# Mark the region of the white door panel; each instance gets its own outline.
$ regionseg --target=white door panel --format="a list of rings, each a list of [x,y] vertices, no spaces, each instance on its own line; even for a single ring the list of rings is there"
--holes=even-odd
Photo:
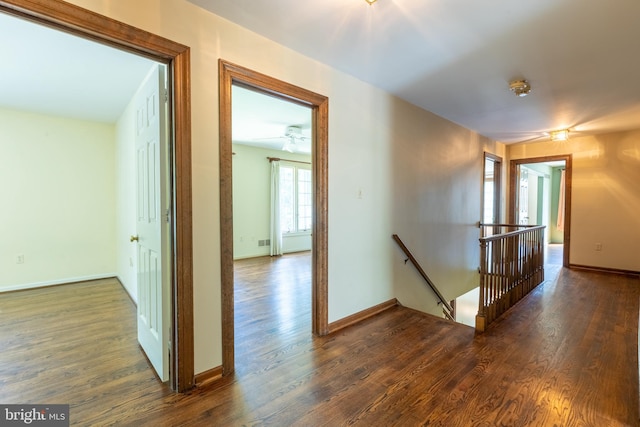
[[[138,275],[138,340],[161,380],[166,381],[169,377],[169,303],[168,256],[165,243],[168,239],[169,225],[161,213],[168,209],[167,184],[166,156],[165,129],[165,86],[164,67],[157,65],[147,78],[138,97],[136,128],[137,191]]]

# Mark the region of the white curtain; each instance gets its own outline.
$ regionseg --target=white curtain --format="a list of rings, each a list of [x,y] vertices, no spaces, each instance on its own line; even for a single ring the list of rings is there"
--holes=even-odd
[[[271,209],[270,232],[270,256],[283,255],[282,246],[282,235],[280,223],[280,162],[275,160],[271,162]]]
[[[565,214],[565,170],[562,170],[561,172],[559,193],[558,206],[558,210],[557,223],[556,225],[558,230],[564,230]]]

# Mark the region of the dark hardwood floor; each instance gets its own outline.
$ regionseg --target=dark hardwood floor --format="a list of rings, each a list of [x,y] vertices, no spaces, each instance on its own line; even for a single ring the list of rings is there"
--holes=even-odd
[[[166,387],[161,386],[137,343],[135,306],[117,280],[110,279],[0,294],[0,403],[70,404],[70,422],[82,425],[96,425],[116,414],[115,420],[127,415],[127,411],[135,411],[135,401],[148,395],[151,389],[156,397],[149,401],[156,405],[162,397],[170,397],[171,393]]]
[[[72,425],[226,426],[247,425],[302,426],[387,425],[494,426],[634,426],[638,424],[638,364],[637,351],[640,281],[634,277],[561,269],[557,280],[540,286],[479,336],[470,328],[399,306],[327,337],[311,337],[309,255],[243,260],[236,263],[236,375],[185,395],[173,394],[156,380],[136,342],[134,306],[116,281],[100,281],[0,295],[0,403],[70,403]]]

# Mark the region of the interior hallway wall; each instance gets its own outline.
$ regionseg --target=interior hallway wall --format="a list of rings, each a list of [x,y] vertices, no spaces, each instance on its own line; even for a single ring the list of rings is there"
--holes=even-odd
[[[394,194],[393,211],[393,232],[400,236],[448,302],[478,286],[479,244],[480,231],[478,225],[482,217],[481,193],[483,188],[483,173],[484,151],[504,158],[504,145],[493,142],[475,133],[411,105],[397,102],[394,107],[394,127],[388,131],[392,134],[393,148],[389,155],[393,163],[393,172],[388,180]],[[401,304],[442,317],[442,307],[432,292],[410,263],[405,263],[406,256],[394,247],[394,281],[396,294]],[[503,185],[501,202],[505,199]]]
[[[0,210],[0,272],[0,290],[10,290],[115,276],[115,168],[114,149],[115,133],[113,125],[10,110],[0,109],[0,185],[2,189],[4,209]],[[18,256],[23,257],[23,263],[18,263]]]
[[[474,133],[417,108],[348,75],[286,48],[183,0],[139,0],[134,2],[71,0],[75,4],[184,44],[190,47],[191,73],[192,150],[195,372],[199,373],[222,364],[220,261],[218,82],[218,62],[220,58],[329,97],[329,232],[328,251],[329,323],[399,296],[405,302],[412,301],[413,290],[401,289],[408,275],[391,237],[393,232],[412,236],[420,258],[429,260],[429,268],[449,296],[470,287],[477,276],[478,230],[475,224],[480,218],[480,204],[482,151],[489,143]],[[415,285],[414,276],[410,276],[409,288]]]
[[[637,248],[640,237],[640,189],[637,184],[640,180],[640,131],[631,131],[580,137],[573,137],[568,141],[552,143],[544,142],[512,145],[508,146],[509,159],[519,159],[573,153],[572,199],[571,204],[571,233],[570,264],[640,272],[640,252]],[[597,250],[596,244],[601,244],[602,250]]]

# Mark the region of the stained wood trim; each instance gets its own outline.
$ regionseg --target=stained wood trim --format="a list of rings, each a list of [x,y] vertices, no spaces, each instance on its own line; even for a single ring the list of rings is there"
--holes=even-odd
[[[174,312],[173,345],[175,356],[173,360],[175,376],[173,380],[174,389],[185,392],[194,386],[194,330],[193,307],[193,232],[192,219],[191,108],[190,51],[187,47],[182,53],[174,57],[172,69],[173,73],[174,163],[174,218],[174,269],[173,304]]]
[[[224,63],[219,61],[219,131],[220,187],[221,282],[222,356],[223,375],[229,375],[234,371],[235,359],[234,342],[234,296],[233,237],[233,218],[232,161],[226,160],[232,158],[231,107],[233,77],[227,72]]]
[[[173,193],[175,226],[173,243],[172,320],[173,326],[171,380],[174,389],[182,392],[191,389],[194,383],[193,306],[191,172],[191,122],[190,99],[190,56],[189,47],[68,3],[57,0],[0,0],[0,11],[19,16],[38,23],[140,55],[169,65],[173,86],[173,128],[174,184]]]
[[[222,378],[223,374],[223,370],[222,366],[219,366],[206,371],[195,375],[195,387],[202,388],[208,386],[208,385],[217,381]]]
[[[171,61],[188,47],[105,16],[69,3],[58,0],[1,0],[0,5],[0,10],[28,19],[35,22],[105,44],[162,62]],[[121,36],[126,33],[126,37]]]
[[[516,207],[515,203],[518,186],[517,179],[517,170],[520,165],[534,163],[541,163],[553,161],[565,161],[565,221],[563,243],[563,266],[569,268],[570,264],[571,228],[572,172],[572,154],[558,155],[510,160],[509,176],[508,217],[507,223],[515,224],[516,212]]]
[[[278,161],[282,161],[291,163],[295,163],[311,165],[313,163],[304,161],[292,160],[274,157],[267,157],[267,158],[269,162]]]
[[[399,305],[398,300],[394,298],[356,313],[329,324],[329,333],[334,333],[349,326],[356,324],[394,307]]]
[[[324,96],[220,59],[219,64],[219,112],[220,196],[221,252],[223,367],[224,376],[234,371],[234,319],[233,274],[233,218],[232,193],[231,86],[235,84],[311,108],[312,114],[312,139],[313,143],[312,170],[314,181],[314,192],[312,264],[312,329],[314,334],[323,335],[328,334],[328,155],[328,98]]]

